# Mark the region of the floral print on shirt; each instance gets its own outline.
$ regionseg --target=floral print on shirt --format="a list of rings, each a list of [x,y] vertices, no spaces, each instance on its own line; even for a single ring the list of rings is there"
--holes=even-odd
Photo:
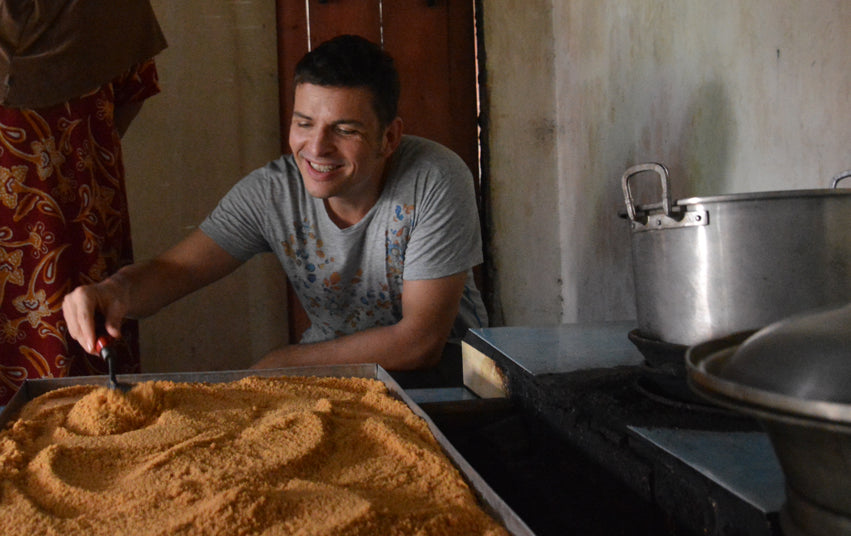
[[[410,237],[414,205],[396,205],[391,219],[393,223],[386,231],[384,263],[386,267],[383,280],[377,281],[365,281],[362,267],[347,276],[340,272],[335,258],[327,252],[323,241],[319,238],[307,219],[296,223],[294,232],[281,244],[291,266],[287,270],[291,281],[312,323],[311,329],[318,329],[330,338],[348,334],[378,325],[390,325],[401,319],[401,294],[406,246]]]

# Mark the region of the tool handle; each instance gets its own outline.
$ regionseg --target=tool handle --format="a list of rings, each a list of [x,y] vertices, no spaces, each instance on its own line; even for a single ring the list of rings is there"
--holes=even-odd
[[[99,336],[96,340],[95,350],[99,355],[103,349],[107,347],[113,342],[109,336]]]
[[[95,349],[98,355],[100,355],[105,361],[112,354],[113,350],[113,345],[116,339],[108,335],[100,335],[96,340]]]

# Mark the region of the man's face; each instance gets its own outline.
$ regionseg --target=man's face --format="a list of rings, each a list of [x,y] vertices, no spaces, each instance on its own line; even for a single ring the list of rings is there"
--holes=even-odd
[[[308,193],[314,197],[326,200],[326,205],[333,210],[337,205],[349,209],[359,207],[368,210],[377,199],[382,188],[382,177],[387,159],[398,144],[398,135],[393,126],[382,128],[372,105],[372,94],[368,89],[327,87],[303,83],[295,88],[294,111],[290,128],[289,143]]]

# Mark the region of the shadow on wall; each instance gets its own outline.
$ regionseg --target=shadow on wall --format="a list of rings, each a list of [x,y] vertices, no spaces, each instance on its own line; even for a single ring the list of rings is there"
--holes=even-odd
[[[655,161],[667,166],[670,175],[672,200],[701,196],[710,196],[731,193],[734,182],[729,175],[731,153],[730,149],[735,137],[734,119],[730,111],[730,103],[725,86],[719,82],[710,82],[699,87],[682,112],[678,134],[656,136],[657,147],[645,147],[642,151],[648,154],[659,154],[643,161]],[[647,174],[647,179],[640,179],[635,182],[634,196],[637,204],[653,203],[661,200],[661,189],[655,174]],[[650,115],[642,128],[643,132],[662,132],[674,128],[663,123],[666,118]],[[636,160],[628,164],[628,166],[644,162]],[[670,118],[676,124],[675,118]]]
[[[729,175],[731,153],[730,148],[735,141],[734,118],[731,113],[731,104],[724,84],[716,81],[705,84],[698,88],[687,109],[681,129],[679,151],[673,154],[678,154],[677,171],[671,182],[682,180],[685,188],[681,195],[687,197],[719,195],[732,192],[734,182]]]
[[[680,110],[660,109],[669,99],[636,91],[626,93],[614,122],[590,130],[599,153],[591,155],[590,171],[611,169],[615,162],[622,162],[624,166],[613,173],[601,172],[599,176],[606,177],[604,186],[593,199],[595,205],[587,215],[594,221],[588,231],[594,235],[593,239],[582,241],[580,258],[589,260],[586,266],[606,267],[602,271],[583,267],[582,282],[576,286],[579,319],[628,318],[634,307],[633,274],[631,264],[629,224],[617,215],[625,209],[619,177],[629,166],[646,161],[657,161],[669,168],[672,199],[729,193],[730,185],[734,183],[728,175],[732,145],[735,141],[735,122],[726,88],[722,83],[714,81],[698,87],[691,99]],[[635,182],[634,196],[638,204],[661,201],[661,188],[656,174],[644,174],[645,178]],[[599,309],[613,306],[622,313]],[[645,133],[637,139],[628,136],[637,132]],[[600,292],[608,294],[608,299],[600,300]],[[625,155],[624,161],[616,155]]]

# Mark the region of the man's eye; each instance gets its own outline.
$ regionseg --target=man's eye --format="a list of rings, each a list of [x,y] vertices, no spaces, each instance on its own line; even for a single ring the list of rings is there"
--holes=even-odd
[[[336,129],[339,134],[347,136],[358,134],[356,130],[349,129],[342,127],[337,127]]]

